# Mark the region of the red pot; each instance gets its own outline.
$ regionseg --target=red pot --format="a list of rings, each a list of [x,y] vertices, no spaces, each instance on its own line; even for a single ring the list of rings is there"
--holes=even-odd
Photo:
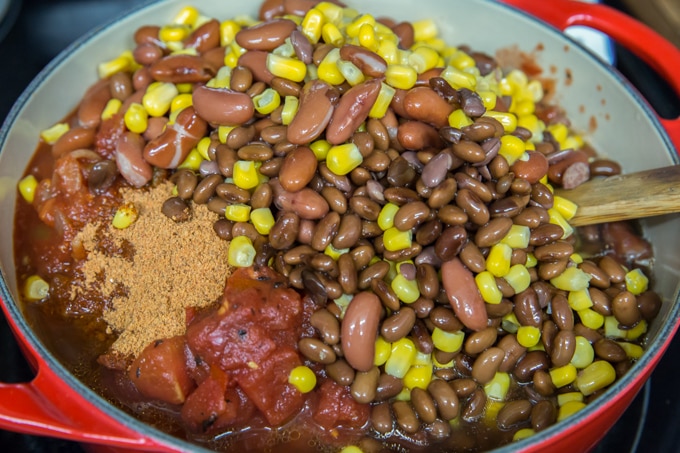
[[[566,109],[576,128],[585,131],[594,146],[621,163],[627,172],[680,163],[676,151],[680,147],[680,119],[660,119],[631,85],[617,72],[561,33],[568,26],[585,25],[603,32],[638,55],[660,74],[680,94],[680,51],[647,27],[607,7],[566,0],[503,0],[508,6],[491,1],[437,0],[419,2],[417,11],[409,1],[374,0],[368,6],[355,2],[360,10],[403,19],[436,18],[445,39],[452,43],[469,43],[473,48],[490,52],[515,45],[533,55],[555,80],[560,104]],[[113,407],[71,375],[40,342],[27,323],[17,302],[12,247],[12,216],[5,215],[0,224],[1,292],[3,310],[27,358],[37,373],[35,379],[26,384],[0,384],[0,428],[25,433],[57,437],[118,449],[180,451],[197,448],[146,425]],[[91,69],[105,55],[116,55],[129,45],[125,40],[140,24],[161,23],[183,5],[185,1],[168,1],[139,8],[124,18],[82,38],[46,67],[27,89],[11,112],[0,133],[0,200],[2,212],[14,212],[14,189],[41,130],[75,106],[84,88],[94,81],[95,74],[83,74],[83,68]],[[647,351],[631,370],[601,397],[574,416],[536,435],[500,450],[551,451],[584,451],[593,447],[614,424],[635,396],[660,359],[678,328],[679,312],[680,236],[680,216],[666,216],[644,221],[647,238],[654,244],[656,289],[664,299],[662,311],[651,327]],[[201,11],[223,18],[256,11],[244,3],[200,1],[193,2]]]

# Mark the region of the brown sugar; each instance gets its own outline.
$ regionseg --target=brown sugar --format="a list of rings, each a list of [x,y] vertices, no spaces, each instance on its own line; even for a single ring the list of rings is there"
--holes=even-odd
[[[117,229],[108,224],[96,223],[87,225],[73,242],[81,244],[86,257],[82,265],[83,280],[74,286],[73,293],[98,290],[111,301],[104,309],[103,317],[109,327],[109,332],[119,335],[112,347],[112,351],[124,356],[137,356],[151,341],[183,334],[186,327],[186,309],[190,307],[203,308],[217,301],[222,294],[230,269],[227,263],[228,242],[221,239],[214,233],[212,225],[220,217],[202,205],[193,205],[191,219],[177,224],[161,212],[162,203],[171,196],[173,184],[165,183],[146,191],[123,189],[123,203],[133,203],[138,213],[138,219],[128,228]]]

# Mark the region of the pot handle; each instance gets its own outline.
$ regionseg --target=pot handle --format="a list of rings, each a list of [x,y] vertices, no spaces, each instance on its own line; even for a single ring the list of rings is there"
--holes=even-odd
[[[569,0],[500,0],[504,3],[521,9],[564,31],[568,27],[577,25],[586,26],[604,33],[629,50],[645,62],[669,83],[669,84],[680,97],[680,50],[656,32],[644,24],[625,14],[605,5]],[[680,118],[668,119],[659,117],[660,122],[666,130],[678,153],[680,153]]]

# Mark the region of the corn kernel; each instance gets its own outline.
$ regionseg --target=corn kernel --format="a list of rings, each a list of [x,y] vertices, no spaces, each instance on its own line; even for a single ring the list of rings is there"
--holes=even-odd
[[[126,203],[119,207],[114,216],[112,222],[112,227],[119,229],[125,229],[129,227],[137,220],[138,216],[138,211],[133,203]]]
[[[589,308],[585,309],[577,312],[580,318],[583,325],[591,329],[596,330],[603,326],[604,322],[604,316],[597,312]]]
[[[335,24],[339,24],[342,22],[344,15],[344,9],[340,5],[327,1],[323,1],[313,6],[324,15],[325,21]]]
[[[345,144],[333,146],[328,150],[326,157],[326,163],[329,170],[337,175],[345,175],[349,173],[357,167],[363,162],[363,157],[357,146],[353,143],[345,143]]]
[[[498,243],[493,245],[490,250],[486,260],[486,269],[497,277],[503,277],[509,272],[512,254],[512,248],[504,243]]]
[[[573,392],[559,393],[557,396],[557,401],[559,407],[571,401],[584,402],[584,397],[582,393],[575,391]]]
[[[260,183],[258,170],[255,162],[240,160],[235,162],[233,168],[233,174],[234,184],[243,189],[249,190],[255,188]]]
[[[465,112],[461,109],[456,109],[450,114],[448,118],[448,125],[454,128],[461,129],[473,123],[473,120],[465,114]]]
[[[335,24],[330,22],[326,22],[322,27],[321,32],[321,37],[325,43],[330,44],[336,47],[341,47],[345,41],[345,37]]]
[[[510,387],[511,381],[510,375],[505,372],[496,372],[491,381],[484,385],[484,390],[488,398],[497,402],[505,400]]]
[[[264,207],[266,208],[261,208],[253,209],[250,214],[250,221],[255,227],[259,234],[268,235],[271,229],[275,223],[275,220],[270,208]]]
[[[393,291],[402,302],[409,304],[415,302],[420,297],[420,293],[416,279],[409,280],[401,274],[396,274],[390,284]]]
[[[505,315],[502,319],[501,326],[506,332],[516,334],[518,331],[520,324],[514,312],[510,312],[509,314]]]
[[[537,345],[540,340],[541,336],[541,332],[539,328],[534,326],[526,326],[520,325],[518,329],[516,334],[518,343],[524,347],[529,348]]]
[[[374,26],[376,22],[374,17],[369,14],[364,14],[362,15],[358,15],[349,23],[347,25],[345,29],[345,33],[351,38],[358,38],[361,31],[361,27],[365,25]]]
[[[525,267],[530,268],[535,267],[538,263],[538,261],[533,253],[527,253],[527,259],[525,265]]]
[[[233,238],[230,242],[228,250],[228,262],[231,266],[238,267],[250,267],[253,263],[256,252],[251,240],[245,236],[238,236]]]
[[[98,75],[100,79],[105,79],[111,76],[116,73],[130,70],[132,66],[132,61],[128,56],[124,54],[117,57],[111,60],[104,62],[100,63],[97,67]]]
[[[266,64],[267,68],[273,75],[297,82],[300,82],[304,80],[306,73],[307,67],[305,63],[297,59],[284,57],[270,53],[267,55]]]
[[[398,43],[394,42],[390,40],[381,40],[378,49],[376,53],[384,59],[388,65],[397,64],[399,61],[399,52]]]
[[[510,112],[500,112],[492,110],[487,110],[484,116],[488,116],[493,118],[500,122],[503,126],[506,133],[513,133],[517,126],[517,116]]]
[[[490,271],[482,271],[475,276],[475,281],[478,289],[484,301],[491,304],[499,304],[503,297],[502,293],[498,287],[495,277]]]
[[[66,123],[57,123],[51,127],[40,132],[40,136],[46,143],[50,144],[54,144],[62,135],[70,130],[70,126]]]
[[[629,358],[636,360],[641,358],[645,350],[640,345],[623,341],[618,341],[617,344],[619,344],[626,353]]]
[[[294,96],[285,96],[284,100],[284,104],[283,108],[281,112],[281,119],[283,125],[289,125],[295,116],[298,110],[299,106],[299,99]]]
[[[507,234],[502,238],[500,242],[505,244],[509,246],[514,249],[524,249],[529,246],[530,234],[531,231],[529,227],[522,225],[513,224]]]
[[[383,337],[379,335],[377,339],[375,344],[374,363],[375,366],[380,366],[384,365],[390,356],[391,352],[392,344],[386,341]]]
[[[124,115],[124,121],[127,129],[133,132],[141,134],[147,129],[148,123],[148,114],[145,108],[140,103],[131,103]]]
[[[23,199],[30,204],[33,203],[35,196],[35,192],[38,185],[37,179],[31,174],[30,174],[20,180],[18,184],[18,189]]]
[[[578,206],[571,201],[563,197],[555,195],[554,200],[553,208],[557,210],[566,220],[571,220],[577,212]]]
[[[239,55],[232,50],[230,50],[225,53],[225,56],[223,62],[225,67],[234,68],[238,65]]]
[[[513,441],[519,441],[530,437],[534,435],[536,431],[530,428],[523,428],[518,430],[513,434]]]
[[[565,141],[568,135],[568,131],[567,126],[561,123],[548,125],[546,129],[551,133],[553,137],[557,142],[561,143]]]
[[[340,451],[340,453],[364,453],[362,449],[359,447],[354,445],[350,445],[350,446],[343,447]]]
[[[637,268],[626,273],[625,278],[626,287],[628,291],[637,296],[644,292],[648,289],[648,284],[649,280],[644,274],[641,269]]]
[[[553,208],[548,209],[549,219],[550,217],[550,223],[555,224],[563,228],[564,233],[562,237],[563,239],[566,238],[572,234],[574,230],[573,228],[558,210],[553,207]]]
[[[111,98],[107,103],[105,107],[102,112],[101,117],[102,120],[106,120],[112,118],[120,109],[122,105],[122,101],[115,98]]]
[[[595,357],[594,348],[586,338],[581,336],[575,336],[575,346],[574,353],[570,362],[574,366],[579,369],[583,369],[592,363]]]
[[[588,290],[583,288],[582,290],[572,291],[569,292],[568,297],[569,306],[575,311],[580,311],[592,307],[593,303]]]
[[[474,59],[464,51],[457,49],[452,54],[449,58],[448,63],[452,66],[461,71],[467,68],[475,67],[476,63]],[[494,98],[494,103],[491,107],[495,106],[495,95]]]
[[[484,106],[487,110],[491,110],[495,108],[497,100],[497,95],[493,91],[489,90],[479,90],[478,93],[481,99]]]
[[[314,153],[317,159],[317,160],[321,161],[325,160],[329,151],[332,146],[329,142],[323,139],[320,139],[313,142],[309,145],[310,148]]]
[[[337,64],[340,59],[340,48],[334,48],[330,50],[318,65],[317,74],[318,78],[332,85],[341,85],[345,80],[337,65]]]
[[[386,230],[383,235],[383,242],[386,250],[391,251],[395,251],[404,249],[410,247],[412,244],[412,234],[411,230],[401,231],[395,227],[391,227]]]
[[[226,47],[230,45],[234,41],[236,34],[240,31],[241,27],[233,20],[227,20],[220,23],[220,44],[222,47]]]
[[[361,25],[358,36],[357,36],[359,44],[363,47],[373,52],[378,51],[379,45],[373,24],[366,23]]]
[[[251,206],[244,204],[234,204],[230,205],[227,205],[225,209],[225,217],[229,220],[236,222],[246,222],[250,219]]]
[[[513,99],[513,102],[509,110],[514,113],[519,117],[532,114],[535,112],[535,103],[531,100],[526,99],[516,102]]]
[[[619,328],[619,321],[613,316],[605,316],[604,323],[604,335],[609,338],[627,338],[627,331],[623,330]]]
[[[438,34],[438,29],[436,23],[431,19],[425,19],[412,22],[413,29],[414,33],[414,41],[424,41],[436,38]]]
[[[385,72],[385,83],[386,83],[394,88],[407,90],[411,88],[415,85],[418,75],[415,69],[409,66],[402,64],[389,64]]]
[[[549,372],[553,385],[557,388],[561,388],[572,383],[576,378],[577,374],[577,370],[575,366],[570,363],[561,367],[559,367],[550,369]]]
[[[557,422],[561,421],[569,417],[580,410],[586,407],[586,403],[579,401],[568,401],[563,405],[559,407],[558,411]]]
[[[203,137],[198,143],[196,147],[196,149],[204,160],[210,160],[209,152],[209,148],[211,143],[211,138],[209,137]]]
[[[379,226],[383,231],[393,227],[394,225],[394,217],[399,209],[399,206],[393,203],[387,202],[382,208],[378,216],[377,222]]]
[[[500,138],[501,144],[499,150],[499,154],[506,158],[510,166],[518,159],[525,154],[526,148],[525,143],[519,138],[515,136],[511,135],[505,135]]]
[[[158,34],[160,40],[166,43],[176,42],[176,43],[181,41],[188,37],[190,33],[190,29],[188,26],[181,24],[169,24],[161,27]]]
[[[431,47],[423,45],[416,48],[413,51],[408,57],[409,64],[415,69],[418,74],[421,74],[435,67],[439,59],[439,53]]]
[[[349,61],[339,60],[337,63],[338,70],[340,71],[347,82],[352,86],[362,83],[365,79],[364,75],[361,71],[356,65]]]
[[[589,285],[589,282],[592,277],[591,275],[574,266],[568,267],[559,275],[550,280],[550,281],[556,288],[567,291],[577,291],[586,289]]]
[[[189,169],[194,171],[198,171],[200,167],[201,162],[203,162],[203,157],[195,147],[189,153],[185,159],[178,167],[179,168]]]
[[[403,379],[405,387],[409,389],[420,388],[426,390],[432,380],[433,370],[432,364],[427,365],[415,365],[410,367]]]
[[[279,93],[275,89],[271,88],[267,88],[261,93],[253,97],[253,103],[255,108],[257,112],[263,115],[267,115],[279,107],[281,101]]]
[[[416,356],[417,350],[412,340],[407,337],[405,337],[392,343],[391,353],[385,364],[385,372],[390,375],[399,378],[403,378],[411,367]]]
[[[176,15],[173,20],[174,23],[179,24],[193,26],[196,22],[199,16],[199,12],[195,7],[191,6],[186,6],[179,11]]]
[[[449,65],[441,72],[440,76],[446,80],[453,88],[458,89],[466,88],[475,91],[477,84],[477,80],[475,76],[469,73]]]
[[[218,139],[222,144],[226,144],[229,135],[234,128],[235,130],[235,126],[219,126],[218,129]]]
[[[521,292],[525,290],[530,286],[531,282],[531,276],[529,272],[525,266],[521,264],[517,264],[512,266],[507,274],[503,277],[510,285],[513,289],[516,294]]]
[[[394,88],[387,84],[383,82],[377,98],[370,111],[369,112],[369,117],[379,119],[384,117],[396,92]]]
[[[27,278],[24,284],[23,293],[26,300],[33,301],[38,301],[43,299],[49,295],[50,285],[43,279],[37,275],[32,275]]]
[[[321,36],[321,33],[325,18],[322,12],[315,8],[311,8],[305,15],[301,23],[301,30],[312,44],[316,44],[319,40]]]
[[[625,338],[628,340],[635,340],[647,332],[648,326],[647,322],[643,318],[636,326],[631,329],[625,330]]]
[[[288,378],[288,382],[294,386],[302,393],[307,393],[314,389],[316,385],[316,376],[312,370],[308,366],[301,365],[292,369],[290,373]]]
[[[325,254],[336,260],[343,254],[349,252],[349,248],[338,249],[336,248],[331,244],[329,244],[324,250],[324,254]]]
[[[599,360],[594,362],[580,372],[575,381],[575,386],[583,395],[587,396],[610,385],[616,378],[616,372],[613,366],[608,362],[604,360]]]
[[[231,84],[232,67],[225,65],[220,68],[217,72],[214,77],[209,80],[206,85],[212,88],[224,88],[229,89]]]
[[[465,335],[463,331],[448,332],[436,327],[435,327],[431,335],[434,347],[444,352],[453,353],[459,351],[462,347],[464,341]]]

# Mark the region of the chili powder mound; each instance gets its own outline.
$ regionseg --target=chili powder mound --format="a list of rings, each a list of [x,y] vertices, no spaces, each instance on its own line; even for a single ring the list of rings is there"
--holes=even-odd
[[[138,219],[126,229],[115,229],[110,222],[105,224],[100,222],[88,224],[72,242],[81,248],[79,255],[84,256],[81,269],[83,278],[75,284],[71,294],[99,291],[110,301],[103,310],[103,318],[107,323],[109,333],[119,334],[111,348],[113,352],[123,356],[137,356],[151,341],[184,334],[186,330],[186,308],[203,308],[219,300],[223,292],[226,279],[231,272],[227,262],[228,242],[221,239],[215,234],[212,225],[220,217],[203,206],[194,204],[191,219],[177,224],[161,212],[162,203],[171,196],[173,184],[167,182],[145,191],[122,189],[123,203],[133,203],[138,213]]]

